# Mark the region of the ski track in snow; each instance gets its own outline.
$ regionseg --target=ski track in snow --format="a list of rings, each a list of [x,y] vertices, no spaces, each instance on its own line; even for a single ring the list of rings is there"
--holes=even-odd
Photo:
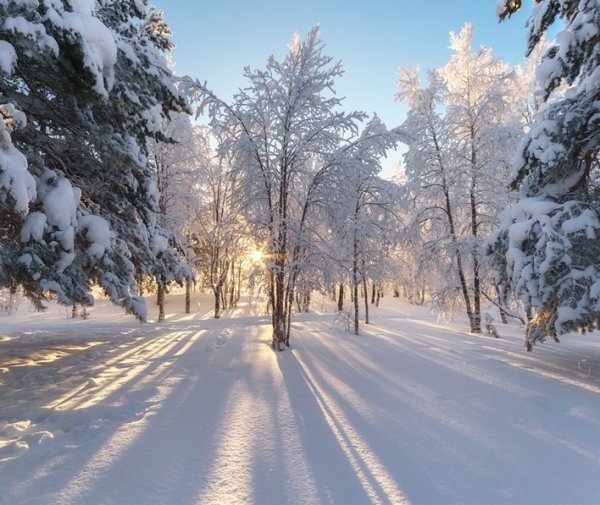
[[[25,314],[0,319],[0,504],[7,504],[369,504],[591,504],[600,502],[600,347],[596,336],[568,335],[560,345],[547,344],[525,354],[517,327],[498,325],[501,339],[473,335],[438,323],[423,309],[386,299],[384,307],[373,310],[372,321],[358,337],[347,333],[334,323],[333,313],[299,314],[293,326],[293,348],[277,354],[270,349],[269,318],[252,316],[247,304],[216,321],[204,309],[190,316],[171,314],[165,323],[140,325],[118,315],[118,310],[101,304],[87,321],[68,321],[58,310],[45,316]]]

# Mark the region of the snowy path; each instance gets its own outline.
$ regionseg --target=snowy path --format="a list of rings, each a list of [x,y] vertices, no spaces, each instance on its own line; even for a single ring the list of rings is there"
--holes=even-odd
[[[214,321],[200,316],[175,318],[162,325],[143,326],[106,319],[90,329],[92,323],[54,322],[0,343],[0,402],[0,504],[365,504],[369,503],[576,504],[600,503],[600,345],[591,337],[573,336],[572,343],[539,348],[532,354],[523,353],[519,338],[510,335],[498,340],[461,333],[435,323],[424,311],[403,305],[376,310],[373,325],[359,338],[334,328],[331,315],[303,315],[295,325],[294,350],[276,354],[269,347],[268,319],[241,315]]]

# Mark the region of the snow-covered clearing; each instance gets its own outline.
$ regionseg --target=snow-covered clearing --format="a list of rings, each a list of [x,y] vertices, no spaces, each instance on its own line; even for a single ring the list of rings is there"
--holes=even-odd
[[[441,325],[423,309],[390,299],[372,313],[372,324],[358,337],[341,330],[327,304],[318,303],[318,312],[297,317],[293,332],[293,350],[275,354],[269,347],[269,318],[255,315],[247,303],[218,320],[211,319],[207,297],[192,316],[175,313],[184,306],[180,296],[169,299],[167,322],[140,325],[102,301],[87,320],[67,320],[65,308],[55,308],[42,316],[25,309],[0,321],[0,504],[366,504],[370,503],[421,504],[463,503],[468,504],[580,504],[600,502],[600,346],[598,336],[568,336],[561,345],[547,344],[525,354],[517,327],[499,327],[501,339],[470,335],[453,326]]]

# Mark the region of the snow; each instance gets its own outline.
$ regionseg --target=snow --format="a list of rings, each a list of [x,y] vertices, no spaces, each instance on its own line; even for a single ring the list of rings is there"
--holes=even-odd
[[[581,232],[584,232],[586,237],[590,240],[596,238],[597,234],[596,229],[597,231],[599,225],[597,217],[592,209],[584,209],[580,214],[569,218],[561,224],[562,231],[566,234],[573,234]]]
[[[76,225],[76,213],[80,192],[75,191],[68,179],[55,173],[48,169],[43,176],[38,189],[38,195],[42,199],[44,212],[47,218],[48,224],[55,226],[60,230],[65,230]],[[70,249],[72,246],[64,248]]]
[[[49,49],[54,55],[58,55],[59,50],[56,41],[52,37],[48,36],[44,25],[39,23],[31,23],[21,16],[16,17],[8,17],[4,20],[3,29],[15,33],[19,33],[28,37],[35,41],[40,47]]]
[[[152,250],[153,250],[155,254],[166,251],[168,248],[168,239],[165,237],[161,235],[155,234],[152,238]]]
[[[85,237],[91,244],[87,252],[88,256],[96,259],[100,259],[104,255],[105,251],[111,247],[111,240],[112,236],[108,222],[103,217],[91,215],[87,215],[79,218],[78,222],[80,229],[86,231]]]
[[[13,126],[18,126],[23,120],[21,111],[16,111],[11,104],[4,104],[0,106],[3,113],[8,113],[12,110],[14,113],[13,117],[0,121],[0,197],[5,189],[15,201],[15,212],[27,213],[29,202],[34,199],[36,192],[36,184],[34,178],[28,171],[28,166],[26,158],[19,150],[14,147],[9,133]]]
[[[63,16],[65,27],[79,33],[83,39],[84,59],[86,65],[96,76],[95,92],[107,96],[114,83],[114,67],[117,62],[117,45],[110,29],[94,16],[93,12],[96,1],[92,0],[72,0],[73,12],[65,12]]]
[[[16,63],[17,59],[16,53],[12,45],[6,41],[0,39],[0,71],[6,74],[10,75],[12,72]]]
[[[523,352],[520,328],[497,324],[501,339],[468,334],[455,327],[440,325],[423,309],[385,298],[385,306],[372,310],[373,323],[357,338],[337,326],[327,300],[316,301],[320,312],[299,316],[293,330],[293,349],[275,354],[270,348],[269,318],[255,311],[265,301],[247,301],[218,320],[210,319],[210,297],[194,293],[194,315],[184,315],[181,294],[168,297],[166,323],[139,324],[102,300],[90,310],[90,319],[67,320],[70,309],[54,307],[46,314],[35,314],[24,306],[11,316],[0,317],[0,481],[1,504],[175,503],[235,504],[487,503],[596,503],[600,492],[600,440],[597,435],[600,424],[600,345],[594,336],[569,335],[561,345],[537,346],[534,353]]]

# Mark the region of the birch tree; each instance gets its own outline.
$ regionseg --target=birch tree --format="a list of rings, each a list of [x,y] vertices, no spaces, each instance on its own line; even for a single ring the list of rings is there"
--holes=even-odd
[[[493,57],[489,49],[481,48],[474,53],[471,48],[472,28],[467,23],[459,34],[451,34],[452,58],[441,70],[428,73],[428,87],[421,87],[417,71],[403,69],[400,74],[398,98],[408,101],[410,112],[403,126],[409,138],[409,150],[405,157],[407,186],[415,204],[415,213],[411,226],[425,236],[426,257],[433,254],[445,282],[436,289],[433,298],[439,312],[454,312],[460,303],[466,312],[471,332],[480,332],[482,297],[487,270],[484,261],[485,238],[495,224],[500,211],[508,202],[507,191],[498,191],[509,171],[509,160],[513,145],[521,136],[521,125],[511,112],[510,106],[512,77],[507,65]]]
[[[273,349],[281,349],[282,344],[289,345],[291,313],[296,285],[306,244],[307,224],[314,206],[314,197],[340,162],[335,155],[341,147],[356,139],[360,123],[366,116],[360,112],[345,113],[340,110],[342,100],[334,95],[335,80],[342,75],[342,64],[323,54],[324,45],[319,38],[319,27],[314,27],[303,41],[297,33],[290,41],[287,53],[282,62],[270,57],[264,70],[244,70],[249,85],[237,93],[232,104],[226,104],[202,85],[194,84],[204,105],[209,107],[214,127],[228,135],[220,150],[229,152],[239,175],[244,194],[246,216],[257,238],[264,243],[269,277],[269,296],[272,309]]]

